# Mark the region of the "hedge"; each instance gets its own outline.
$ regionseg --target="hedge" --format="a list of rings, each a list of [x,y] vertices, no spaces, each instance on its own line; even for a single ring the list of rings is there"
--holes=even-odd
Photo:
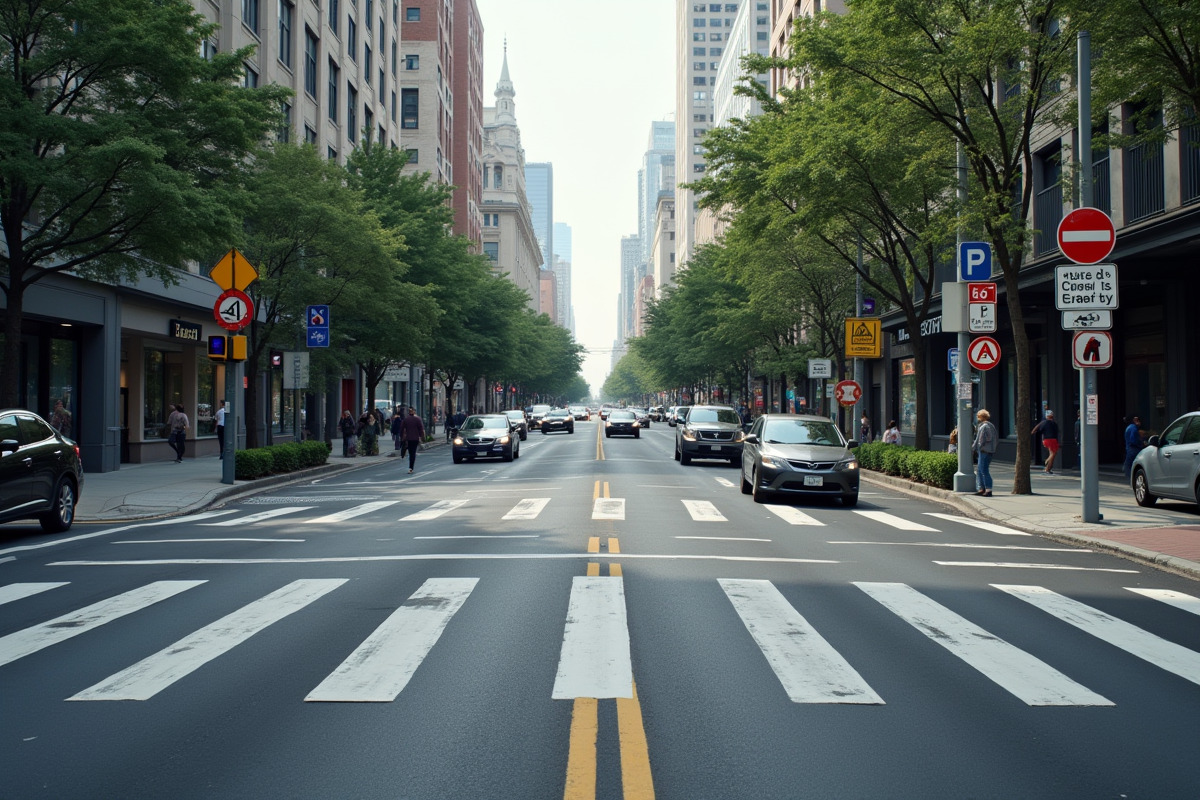
[[[861,467],[928,484],[937,488],[952,489],[954,476],[958,467],[958,455],[939,451],[920,451],[908,445],[893,445],[877,442],[859,445],[855,450]]]
[[[321,441],[310,440],[303,442],[292,442],[263,447],[237,451],[235,455],[235,479],[250,480],[273,474],[280,474],[325,464],[330,451],[330,445]]]

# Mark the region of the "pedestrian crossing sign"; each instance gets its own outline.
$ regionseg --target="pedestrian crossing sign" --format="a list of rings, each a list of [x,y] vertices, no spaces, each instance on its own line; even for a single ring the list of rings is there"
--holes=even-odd
[[[846,318],[845,323],[845,355],[849,358],[881,358],[881,320],[877,318]]]

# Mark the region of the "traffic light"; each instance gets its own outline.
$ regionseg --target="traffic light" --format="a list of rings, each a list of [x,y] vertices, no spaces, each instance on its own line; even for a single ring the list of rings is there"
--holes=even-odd
[[[228,360],[235,361],[243,361],[247,360],[248,342],[246,335],[235,335],[228,337],[229,341]]]
[[[215,335],[208,338],[208,356],[210,360],[219,361],[245,361],[247,357],[247,337],[243,335]]]

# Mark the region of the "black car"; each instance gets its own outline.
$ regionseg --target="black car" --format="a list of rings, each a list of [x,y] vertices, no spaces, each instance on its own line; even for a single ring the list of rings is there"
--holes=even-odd
[[[543,434],[548,434],[553,431],[565,431],[570,434],[574,434],[574,417],[567,409],[561,408],[557,408],[550,411],[542,418],[540,428]]]
[[[605,424],[605,434],[606,438],[616,435],[631,435],[636,438],[640,438],[641,427],[634,412],[626,409],[614,409],[609,414]]]
[[[527,439],[528,431],[528,424],[523,410],[517,409],[504,412],[511,422],[516,428],[520,439],[523,441]]]
[[[452,460],[456,464],[479,458],[500,458],[509,463],[519,456],[519,435],[508,417],[502,414],[489,414],[487,415],[472,415],[465,420],[452,441]]]
[[[71,528],[83,482],[82,468],[77,444],[56,431],[36,413],[20,409],[0,410],[0,522],[23,519],[37,519],[43,529],[49,532],[63,532]]]
[[[736,466],[741,464],[744,434],[740,417],[732,407],[717,405],[698,405],[686,409],[686,416],[678,417],[674,459],[687,466],[694,458],[727,460]]]
[[[635,415],[641,428],[649,428],[651,424],[651,417],[648,410],[639,408],[631,408],[627,410],[631,410]]]

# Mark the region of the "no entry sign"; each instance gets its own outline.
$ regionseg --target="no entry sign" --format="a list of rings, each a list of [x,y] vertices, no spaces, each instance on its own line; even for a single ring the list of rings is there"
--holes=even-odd
[[[1077,264],[1095,264],[1107,258],[1115,246],[1115,229],[1111,219],[1101,210],[1088,207],[1083,207],[1070,212],[1059,223],[1057,234],[1059,247],[1064,256]]]

